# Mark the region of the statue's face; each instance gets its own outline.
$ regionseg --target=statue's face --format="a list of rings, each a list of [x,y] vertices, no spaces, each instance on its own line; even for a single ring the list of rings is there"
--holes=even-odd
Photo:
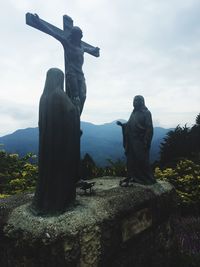
[[[141,97],[137,96],[135,98],[134,96],[133,105],[136,110],[137,110],[143,107],[144,105],[144,101]]]
[[[80,41],[82,39],[83,35],[82,30],[80,28],[76,27],[75,26],[72,30],[71,34],[71,38],[76,41]]]
[[[73,38],[79,40],[80,38],[81,40],[83,36],[82,31],[78,31],[73,33]]]

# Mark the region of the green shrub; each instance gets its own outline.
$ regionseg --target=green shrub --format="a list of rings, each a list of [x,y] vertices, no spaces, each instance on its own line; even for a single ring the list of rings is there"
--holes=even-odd
[[[200,165],[197,164],[190,160],[184,159],[186,160],[180,160],[177,164],[174,169],[172,168],[168,168],[161,170],[159,167],[155,168],[155,178],[168,181],[172,184],[173,184],[180,198],[180,202],[179,203],[182,209],[188,212],[199,212],[200,202]]]
[[[105,167],[104,170],[103,175],[106,176],[110,176],[123,177],[127,175],[127,170],[125,162],[119,159],[115,161],[113,161],[110,159],[108,159],[109,166]]]
[[[38,169],[37,165],[31,163],[31,160],[35,157],[34,155],[30,153],[26,155],[27,156],[21,158],[16,154],[9,154],[4,151],[0,151],[0,198],[6,197],[6,196],[23,192],[28,191],[33,191],[35,187],[36,181],[38,174]]]

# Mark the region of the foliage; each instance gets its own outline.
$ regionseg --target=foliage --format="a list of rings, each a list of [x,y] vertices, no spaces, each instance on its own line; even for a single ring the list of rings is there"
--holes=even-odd
[[[0,199],[6,198],[7,197],[11,195],[6,194],[0,194]]]
[[[169,131],[160,146],[160,158],[161,164],[165,165],[167,163],[168,165],[172,165],[174,161],[176,163],[179,159],[183,157],[187,157],[190,150],[189,149],[189,130],[190,130],[187,126],[181,127],[179,125],[173,130]]]
[[[126,176],[126,171],[127,173],[126,166],[126,165],[124,161],[118,159],[117,161],[112,161],[111,159],[107,159],[108,163],[108,165],[104,167],[101,167],[97,166],[92,158],[89,154],[86,154],[83,159],[81,163],[81,178],[84,179],[89,179],[97,177],[108,176],[115,176],[122,177]]]
[[[200,125],[200,112],[196,117],[196,125]]]
[[[179,217],[175,218],[172,222],[172,226],[175,234],[175,237],[177,245],[177,254],[175,260],[179,263],[178,266],[185,267],[192,266],[196,267],[199,266],[200,258],[200,245],[199,247],[200,241],[200,217],[197,217],[190,216],[186,217]]]
[[[184,127],[180,127],[179,125],[173,130],[168,132],[166,137],[164,139],[160,146],[160,165],[163,166],[175,166],[175,165],[180,159],[187,158],[192,160],[198,162],[200,158],[200,114],[198,114],[196,118],[196,122],[194,126],[190,128],[185,125]]]
[[[34,155],[30,153],[25,156],[21,158],[16,154],[9,154],[4,151],[0,151],[0,198],[6,197],[10,195],[28,191],[32,191],[34,190],[38,174],[38,166],[32,163]],[[81,179],[87,179],[104,176],[126,176],[126,167],[124,162],[120,160],[113,162],[112,160],[108,160],[109,165],[103,168],[97,166],[92,158],[89,154],[86,154],[81,163]]]
[[[90,156],[87,152],[81,162],[81,179],[90,179],[96,177],[98,174],[98,168],[95,163],[91,156]]]
[[[179,203],[183,212],[189,212],[196,213],[200,211],[200,165],[193,162],[193,161],[185,159],[186,160],[180,160],[175,167],[176,168],[166,168],[162,170],[158,167],[155,168],[155,178],[163,180],[166,180],[175,186],[175,188],[180,198],[180,203]]]
[[[38,168],[37,165],[31,163],[31,161],[35,156],[31,153],[30,153],[25,156],[21,158],[19,158],[18,154],[9,154],[4,151],[0,151],[0,198],[10,195],[27,191],[31,191],[34,189],[36,182],[38,172]]]
[[[119,160],[115,161],[115,162],[110,159],[108,159],[109,166],[108,164],[108,166],[104,168],[103,176],[114,176],[123,177],[127,175],[127,171],[125,162],[121,160],[117,159]]]
[[[168,132],[168,133],[160,147],[160,162],[157,164],[163,168],[163,171],[157,167],[155,170],[155,177],[162,179],[166,179],[174,185],[181,200],[180,203],[182,210],[187,212],[194,213],[199,212],[200,210],[199,206],[200,202],[200,148],[200,114],[197,114],[196,121],[194,126],[190,128],[185,125],[184,127],[177,126],[173,131]]]

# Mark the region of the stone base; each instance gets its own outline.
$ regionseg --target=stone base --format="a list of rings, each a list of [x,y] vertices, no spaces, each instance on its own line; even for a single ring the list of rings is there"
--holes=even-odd
[[[95,187],[91,194],[84,195],[84,192],[78,191],[75,205],[71,207],[62,215],[51,217],[34,216],[30,210],[30,202],[15,208],[10,212],[8,205],[0,215],[1,220],[0,227],[0,267],[19,267],[23,266],[32,267],[52,267],[77,266],[84,267],[89,266],[93,267],[98,266],[107,267],[111,266],[152,267],[172,267],[171,257],[171,253],[173,249],[173,233],[170,226],[170,219],[176,205],[176,194],[174,189],[169,183],[161,182],[151,186],[146,186],[135,184],[131,187],[119,187],[119,182],[120,178],[104,177],[95,180]],[[4,200],[4,207],[6,201],[13,202],[10,200]],[[0,202],[0,209],[2,206],[2,202]]]

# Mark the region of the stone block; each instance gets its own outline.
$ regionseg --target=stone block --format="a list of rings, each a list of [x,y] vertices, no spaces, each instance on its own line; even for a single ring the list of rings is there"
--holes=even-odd
[[[2,213],[0,218],[5,222],[0,225],[1,231],[0,250],[0,267],[19,267],[23,266],[32,267],[59,267],[70,266],[85,267],[106,266],[157,267],[172,267],[173,265],[171,256],[174,248],[174,243],[173,232],[171,228],[170,221],[176,209],[176,194],[174,189],[169,183],[163,182],[159,182],[154,185],[146,186],[135,184],[130,187],[119,187],[119,177],[104,177],[95,179],[95,187],[92,193],[85,194],[78,190],[76,200],[73,206],[68,207],[66,212],[58,216],[37,216],[33,215],[30,209],[30,194],[27,198],[24,205],[22,200],[11,208],[8,208],[11,199],[4,200],[4,204],[7,208],[7,212],[4,210],[4,219]],[[0,201],[0,211],[2,204]]]

